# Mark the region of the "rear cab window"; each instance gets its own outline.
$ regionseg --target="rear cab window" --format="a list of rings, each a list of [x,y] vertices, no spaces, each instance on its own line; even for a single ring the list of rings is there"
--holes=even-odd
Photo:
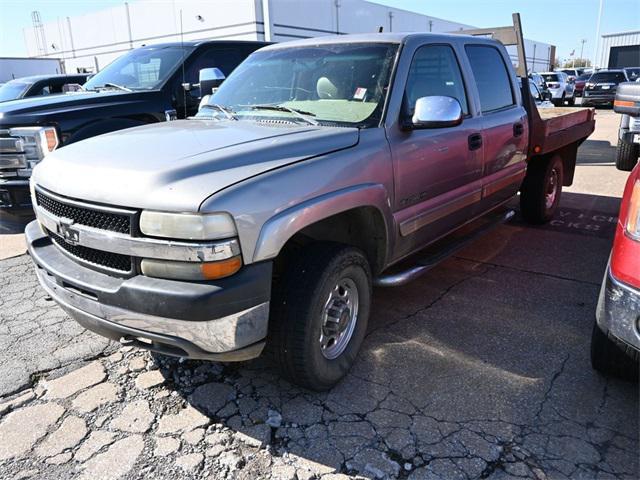
[[[465,48],[476,83],[481,105],[481,109],[483,113],[488,113],[508,108],[515,105],[515,98],[511,82],[510,75],[503,57],[498,49],[492,46],[484,45],[467,45]]]

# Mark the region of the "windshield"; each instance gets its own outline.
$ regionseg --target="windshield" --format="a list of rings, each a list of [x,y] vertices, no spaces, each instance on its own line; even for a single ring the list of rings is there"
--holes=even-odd
[[[25,92],[31,84],[20,82],[15,81],[11,81],[1,86],[0,87],[0,102],[2,102],[20,98]]]
[[[545,82],[557,82],[559,81],[558,76],[557,74],[546,74],[541,76],[544,78]]]
[[[93,90],[103,88],[116,88],[121,87],[132,90],[145,90],[158,88],[163,84],[175,69],[183,57],[190,54],[190,49],[186,52],[178,46],[172,47],[146,47],[133,50],[117,59],[91,78],[83,87],[87,90]]]
[[[583,74],[576,78],[577,81],[584,81],[588,80],[591,76],[593,74],[589,73],[586,73],[588,74]]]
[[[322,125],[371,127],[378,125],[389,84],[390,74],[398,45],[386,43],[364,43],[360,44],[337,44],[259,51],[253,54],[235,70],[209,100],[209,105],[218,105],[232,111],[237,118],[249,117],[262,120],[266,117],[278,117],[297,122],[301,120],[300,114]],[[217,109],[204,107],[197,116],[211,116]]]
[[[623,72],[600,72],[594,74],[590,79],[590,83],[616,83],[625,82],[626,78]]]

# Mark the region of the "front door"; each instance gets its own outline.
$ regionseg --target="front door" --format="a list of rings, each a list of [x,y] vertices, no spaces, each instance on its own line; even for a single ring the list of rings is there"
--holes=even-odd
[[[405,88],[403,116],[411,118],[417,98],[431,96],[448,96],[457,99],[465,116],[461,125],[445,128],[417,129],[390,133],[390,142],[393,158],[396,190],[395,200],[396,222],[399,227],[398,254],[403,256],[438,238],[471,218],[474,204],[480,200],[483,153],[481,119],[472,115],[458,59],[452,45],[430,44],[418,48],[413,57]]]

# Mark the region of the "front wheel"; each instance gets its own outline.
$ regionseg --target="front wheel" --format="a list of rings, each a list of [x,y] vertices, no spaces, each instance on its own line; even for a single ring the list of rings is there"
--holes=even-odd
[[[606,333],[602,331],[595,321],[592,333],[590,354],[592,368],[605,375],[610,375],[630,380],[637,379],[638,369],[638,363],[630,356],[621,350],[619,346],[608,337]]]
[[[521,213],[526,221],[533,224],[544,224],[552,219],[560,200],[563,182],[563,163],[560,156],[556,155],[548,158],[536,158],[529,163],[526,175],[521,188],[520,197]]]
[[[349,370],[354,362],[366,332],[371,302],[371,274],[368,261],[359,249],[335,243],[317,243],[304,248],[288,266],[282,280],[274,293],[273,315],[270,321],[268,345],[284,377],[301,386],[320,391],[333,387]]]
[[[575,95],[573,96],[569,99],[568,100],[567,102],[568,106],[574,106],[575,104]]]

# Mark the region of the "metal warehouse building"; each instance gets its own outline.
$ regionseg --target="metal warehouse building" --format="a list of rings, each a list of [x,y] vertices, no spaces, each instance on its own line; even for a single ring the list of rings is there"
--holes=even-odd
[[[282,41],[334,34],[374,32],[383,27],[385,32],[394,31],[448,32],[475,27],[361,0],[213,0],[205,1],[174,0],[162,2],[131,1],[115,7],[80,16],[58,18],[56,22],[41,23],[36,12],[34,16],[34,25],[23,30],[29,57],[62,57],[68,73],[78,70],[93,72],[100,69],[128,50],[142,45],[181,40],[181,33],[185,40],[224,39]],[[534,72],[548,70],[556,49],[549,44],[526,40],[526,47],[529,69]],[[515,47],[509,47],[513,60],[517,61]]]
[[[607,68],[640,67],[640,30],[634,31],[615,33],[603,35],[600,40],[597,58],[596,66]]]

